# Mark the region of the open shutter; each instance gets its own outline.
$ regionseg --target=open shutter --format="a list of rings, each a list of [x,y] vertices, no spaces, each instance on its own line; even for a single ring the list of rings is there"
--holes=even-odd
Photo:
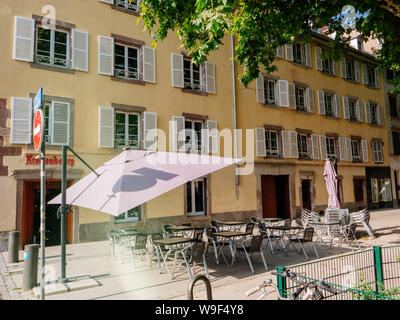
[[[99,109],[99,147],[102,148],[114,148],[114,108],[100,106]]]
[[[337,118],[341,118],[341,111],[340,96],[335,94],[334,93],[333,100],[333,106],[334,116]]]
[[[110,4],[114,4],[114,0],[100,0],[98,1]]]
[[[319,152],[318,135],[316,134],[311,134],[312,153],[312,159],[319,159]]]
[[[305,46],[306,58],[306,64],[307,66],[312,67],[312,62],[311,47],[309,43],[308,42]]]
[[[208,152],[214,154],[218,154],[219,150],[219,143],[218,134],[217,121],[213,120],[207,120],[208,142],[204,142],[207,144]]]
[[[215,70],[215,64],[207,61],[205,63],[205,68],[206,88],[206,92],[209,93],[215,94],[216,92]]]
[[[364,104],[365,106],[366,122],[370,124],[372,122],[371,113],[370,103],[369,102],[365,102]]]
[[[146,46],[142,46],[143,53],[142,58],[143,56],[143,80],[147,82],[155,83],[156,81],[155,57],[155,52],[154,48]]]
[[[376,114],[377,119],[377,123],[378,125],[382,125],[384,124],[383,117],[383,111],[381,106],[379,105],[378,104],[376,110],[377,116]]]
[[[352,152],[351,139],[349,138],[345,138],[346,152],[346,157],[347,161],[352,161]]]
[[[344,161],[348,161],[347,160],[346,145],[345,138],[341,137],[338,138],[339,144],[340,160]]]
[[[368,141],[366,140],[362,140],[361,143],[362,150],[363,162],[369,162],[368,144]]]
[[[89,40],[89,36],[88,32],[82,31],[76,29],[72,29],[72,69],[88,72],[88,54]]]
[[[51,121],[50,129],[51,143],[53,145],[69,145],[70,131],[70,104],[63,102],[52,101],[51,111],[51,117],[50,115]]]
[[[313,113],[315,112],[315,108],[314,93],[313,89],[311,87],[307,87],[306,91],[306,95],[308,102],[308,107],[307,111]]]
[[[362,104],[360,100],[357,100],[356,103],[356,109],[357,119],[358,121],[363,122],[364,118],[363,120],[363,111]]]
[[[276,106],[280,106],[280,94],[278,82],[275,82],[274,89],[275,87],[275,102]]]
[[[327,153],[326,136],[322,135],[319,135],[320,145],[321,158],[322,160],[326,160],[328,157]]]
[[[289,83],[289,108],[292,109],[296,109],[296,102],[295,89],[295,85],[293,83]]]
[[[278,80],[279,93],[280,99],[279,99],[281,108],[282,107],[289,107],[289,85],[287,80]]]
[[[32,99],[30,98],[12,97],[11,122],[11,144],[30,144],[32,137]]]
[[[282,46],[278,46],[276,49],[276,55],[278,58],[282,58],[283,60],[284,56],[284,47]]]
[[[33,62],[34,53],[35,23],[34,19],[17,16],[15,16],[14,33],[14,47],[13,58],[16,60],[26,61]]]
[[[380,73],[378,68],[376,68],[374,69],[375,75],[375,86],[376,88],[380,88]]]
[[[261,127],[257,127],[256,129],[255,127],[256,141],[256,155],[260,157],[265,157],[266,155],[266,148],[265,133],[265,129]]]
[[[321,48],[316,46],[315,49],[316,68],[318,70],[322,71],[323,69],[322,59],[321,56],[322,50]]]
[[[324,115],[326,114],[325,110],[325,106],[324,93],[322,90],[318,90],[317,92],[318,96],[318,100],[319,112],[320,114]]]
[[[338,62],[332,60],[332,73],[337,76],[338,74]]]
[[[368,84],[368,70],[366,65],[364,64],[362,64],[362,83],[366,85]]]
[[[344,58],[342,58],[341,63],[341,74],[342,78],[347,78],[346,65],[346,59]]]
[[[298,158],[298,145],[297,132],[295,131],[291,131],[289,132],[290,140],[290,157],[293,158]]]
[[[263,75],[259,75],[256,80],[256,88],[257,98],[257,102],[261,103],[265,103],[264,86],[264,79]]]
[[[183,56],[184,55],[180,54],[171,53],[171,66],[172,82],[172,86],[177,87],[183,88],[184,86],[184,67]]]
[[[348,98],[347,96],[343,96],[343,109],[344,119],[350,119],[350,115],[349,104]]]
[[[114,40],[112,37],[108,37],[99,35],[98,38],[98,72],[99,74],[110,75],[114,75]]]
[[[285,158],[289,158],[290,156],[290,152],[291,148],[290,143],[290,132],[285,130],[282,130],[282,139],[283,157]]]
[[[143,145],[144,149],[148,149],[155,150],[157,149],[157,113],[155,112],[143,112],[143,132],[144,136],[143,141]]]
[[[287,44],[285,46],[286,55],[286,59],[290,61],[293,61],[293,45]]]
[[[184,151],[185,139],[185,118],[182,116],[174,116],[172,117],[173,127],[173,151]]]
[[[355,80],[358,82],[360,82],[360,68],[359,63],[358,61],[354,61],[355,69]]]

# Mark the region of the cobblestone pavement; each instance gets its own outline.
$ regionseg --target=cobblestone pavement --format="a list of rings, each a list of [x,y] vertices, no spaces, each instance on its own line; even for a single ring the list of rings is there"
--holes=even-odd
[[[4,260],[4,256],[0,254],[0,300],[21,300],[22,298],[20,293],[21,289],[22,288],[17,288],[15,283],[13,279],[12,278],[12,272],[10,273]]]

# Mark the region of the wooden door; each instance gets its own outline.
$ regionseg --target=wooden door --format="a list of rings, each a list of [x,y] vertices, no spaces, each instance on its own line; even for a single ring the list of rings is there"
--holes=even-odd
[[[269,175],[262,175],[261,177],[262,205],[263,217],[266,218],[277,218],[276,195],[275,180],[275,176]]]

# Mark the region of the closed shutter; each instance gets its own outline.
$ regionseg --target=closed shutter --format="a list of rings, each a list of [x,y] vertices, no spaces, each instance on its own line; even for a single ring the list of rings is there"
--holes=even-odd
[[[266,148],[265,133],[265,129],[261,127],[257,127],[256,129],[255,127],[256,143],[256,155],[260,157],[265,157],[266,155]]]
[[[347,160],[346,143],[345,138],[341,137],[338,138],[339,142],[339,148],[340,156],[340,160],[344,161],[348,161]]]
[[[89,40],[89,36],[88,32],[82,31],[73,28],[72,33],[72,69],[88,72],[88,52]]]
[[[50,112],[50,116],[51,122],[50,127],[51,145],[69,145],[70,131],[70,105],[69,103],[53,101]]]
[[[157,149],[157,113],[155,112],[143,112],[143,135],[144,133],[143,145],[144,149],[148,149],[155,150]]]
[[[293,158],[298,158],[298,147],[297,132],[295,131],[290,131],[290,157]]]
[[[312,67],[312,60],[311,51],[311,47],[309,43],[308,42],[305,46],[306,58],[306,65],[310,67]]]
[[[26,61],[33,62],[34,53],[35,23],[34,19],[17,16],[15,16],[14,33],[14,47],[13,58],[16,60]]]
[[[380,88],[380,73],[378,68],[376,68],[374,69],[375,75],[375,86],[376,88]]]
[[[209,93],[215,94],[216,92],[215,70],[215,64],[207,61],[205,63],[205,68],[206,88],[206,92]]]
[[[292,109],[296,109],[296,102],[295,89],[295,85],[293,83],[289,83],[289,108]]]
[[[346,150],[346,155],[347,161],[352,161],[352,152],[351,139],[349,138],[345,138]]]
[[[320,114],[324,115],[326,114],[325,110],[325,106],[324,93],[322,90],[318,90],[317,92],[318,96],[318,100],[319,112]]]
[[[98,36],[98,72],[99,74],[110,75],[114,75],[114,39],[111,37],[102,36]]]
[[[114,0],[100,0],[98,1],[110,4],[114,4]]]
[[[338,74],[338,62],[334,61],[332,61],[332,73],[337,76]]]
[[[142,46],[143,54],[143,80],[147,82],[155,83],[156,81],[155,57],[155,52],[154,48],[146,46]]]
[[[322,60],[321,55],[322,51],[320,47],[315,47],[315,51],[316,65],[316,69],[322,71],[323,69]]]
[[[285,130],[282,130],[282,138],[283,156],[285,158],[289,158],[290,156],[291,145],[290,144],[290,132]]]
[[[362,64],[362,83],[364,84],[368,84],[368,70],[366,65],[364,64]]]
[[[173,131],[172,129],[173,135],[173,151],[184,151],[185,141],[185,118],[182,116],[174,116],[172,117],[173,127]]]
[[[99,109],[99,147],[102,148],[114,148],[114,108],[100,106]]]
[[[282,107],[289,107],[289,85],[287,80],[278,80],[279,92],[280,99],[279,99],[281,108]]]
[[[370,103],[369,102],[365,102],[365,110],[366,118],[366,122],[370,124],[372,122],[371,113]]]
[[[312,152],[312,159],[319,159],[319,152],[318,135],[316,134],[311,134]]]
[[[286,55],[286,59],[290,61],[293,61],[293,45],[286,44],[285,47]]]
[[[32,99],[28,98],[12,97],[11,122],[11,144],[30,144],[32,135]]]
[[[341,118],[341,111],[340,96],[335,94],[333,97],[333,104],[334,116],[338,118]]]
[[[364,119],[363,115],[363,111],[362,104],[360,100],[357,100],[356,103],[356,107],[357,119],[358,121],[363,122]]]
[[[284,59],[284,47],[282,46],[278,46],[276,50],[276,55],[279,59],[280,58]]]
[[[326,160],[328,157],[327,153],[326,136],[322,135],[319,135],[320,145],[321,158],[322,160]]]
[[[183,56],[184,55],[180,54],[171,53],[171,66],[172,82],[172,86],[177,87],[183,88],[184,86],[184,67]]]
[[[346,65],[346,59],[344,58],[342,58],[341,63],[341,74],[342,78],[347,78]]]
[[[206,143],[208,150],[208,152],[214,154],[218,154],[219,152],[219,139],[218,134],[217,121],[213,120],[207,120],[207,126],[208,140]]]
[[[310,87],[309,86],[306,90],[306,96],[308,97],[309,105],[308,112],[314,113],[315,111],[315,107],[314,92],[312,88]]]
[[[350,119],[350,117],[349,102],[348,97],[344,96],[343,97],[343,109],[344,119]]]
[[[366,140],[362,140],[361,143],[363,159],[363,162],[369,162],[368,144],[368,141]]]
[[[257,98],[257,102],[261,103],[265,103],[264,86],[264,79],[263,75],[259,75],[256,80],[256,88]]]
[[[354,61],[355,69],[355,80],[358,82],[360,82],[360,68],[359,63],[358,61]]]
[[[377,121],[378,125],[382,125],[384,124],[383,117],[383,111],[381,106],[379,105],[378,104],[376,110],[377,116],[376,114],[377,118]]]

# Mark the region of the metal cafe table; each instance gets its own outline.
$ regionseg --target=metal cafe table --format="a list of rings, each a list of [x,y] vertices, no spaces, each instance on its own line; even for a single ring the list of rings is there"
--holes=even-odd
[[[180,232],[186,237],[192,238],[190,233],[194,231],[192,230],[199,229],[201,228],[199,227],[190,226],[180,225],[173,225],[175,226],[170,226],[168,227],[168,231],[175,232]]]
[[[220,223],[223,230],[221,231],[240,231],[241,227],[247,224],[246,222],[232,221],[223,222],[221,221]]]
[[[321,221],[317,222],[309,222],[310,226],[314,227],[315,233],[316,231],[317,237],[316,242],[320,241],[322,245],[326,245],[328,243],[324,241],[322,237],[323,235],[327,235],[329,240],[330,245],[329,246],[331,247],[333,243],[333,238],[331,234],[332,229],[336,227],[340,227],[340,222],[328,222]]]
[[[285,237],[287,238],[289,243],[292,245],[296,252],[297,252],[297,250],[293,243],[290,241],[291,237],[290,231],[295,230],[299,231],[304,229],[298,226],[271,226],[265,225],[266,228],[271,230],[275,230],[279,231],[279,233],[275,247],[275,249],[279,242],[281,242],[282,248],[283,251],[286,256],[287,252],[286,248],[287,246],[285,242]]]
[[[251,235],[251,233],[242,232],[238,231],[221,231],[217,232],[213,232],[212,235],[218,238],[217,245],[219,247],[217,255],[217,259],[221,253],[222,255],[224,260],[227,265],[231,267],[233,266],[235,259],[236,248],[234,245],[235,240]],[[228,244],[232,255],[232,260],[230,264],[227,261],[223,252],[224,247],[227,246]]]

